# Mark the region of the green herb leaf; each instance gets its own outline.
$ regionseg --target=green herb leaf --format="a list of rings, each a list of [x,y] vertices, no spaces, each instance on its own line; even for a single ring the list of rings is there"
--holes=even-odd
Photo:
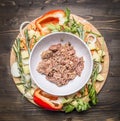
[[[74,110],[74,106],[70,104],[65,106],[64,105],[63,109],[65,112],[66,113],[72,112]]]
[[[91,79],[94,84],[96,80],[99,73],[99,62],[94,61],[93,64],[94,62],[93,72],[92,70]]]
[[[86,31],[86,33],[90,33],[96,35],[98,37],[102,37],[102,35],[100,34],[98,34],[94,32],[90,31]]]
[[[53,25],[55,24],[48,24],[47,26],[49,30],[52,30],[50,31],[55,32],[56,31],[57,32],[61,30],[61,26],[59,24]]]
[[[29,55],[30,55],[30,39],[28,34],[28,30],[26,29],[24,32],[25,36],[26,44]]]
[[[20,85],[24,85],[26,83],[24,83],[20,82],[22,83],[17,83],[15,84],[19,86]]]
[[[64,104],[66,104],[67,102],[67,104],[72,102],[74,100],[71,98],[66,99],[64,98],[62,102]]]
[[[78,104],[76,108],[76,109],[78,112],[83,111],[84,111],[90,108],[90,106],[89,102],[85,102],[84,100],[80,99],[78,100]]]
[[[98,101],[97,97],[97,93],[93,85],[94,84],[89,84],[88,87],[88,89],[90,101],[93,105],[96,105]]]
[[[66,16],[66,20],[65,23],[67,24],[70,20],[70,12],[71,12],[67,7],[65,11]]]
[[[26,81],[25,76],[23,69],[22,59],[21,55],[20,42],[20,38],[17,38],[15,41],[14,46],[13,44],[13,49],[16,55],[17,63],[18,63],[18,67],[21,79],[20,77],[20,81],[22,82],[15,84],[18,85],[23,85],[24,87],[24,91],[25,93],[30,89],[32,88],[31,83],[32,83],[31,79],[29,82]],[[26,30],[25,35],[26,33],[26,39],[28,37],[28,33]]]

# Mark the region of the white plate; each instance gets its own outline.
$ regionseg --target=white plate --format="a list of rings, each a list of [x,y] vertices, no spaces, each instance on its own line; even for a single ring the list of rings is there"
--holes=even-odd
[[[87,46],[83,40],[82,40],[78,37],[70,33],[62,32],[54,32],[56,33],[52,33],[45,36],[38,41],[32,50],[30,57],[30,65],[29,63],[30,73],[32,78],[39,88],[40,88],[44,91],[50,94],[56,95],[59,96],[63,96],[72,94],[80,90],[88,81],[91,75],[93,67],[93,62],[91,54]],[[80,77],[78,76],[73,80],[71,81],[67,84],[63,86],[59,87],[55,84],[47,80],[46,81],[45,75],[38,73],[36,69],[38,65],[38,64],[41,60],[41,56],[40,56],[42,52],[48,49],[51,45],[61,43],[63,44],[69,42],[70,42],[72,46],[73,46],[76,51],[76,55],[79,57],[83,56],[84,60],[84,68],[82,72]],[[61,41],[62,40],[64,41]]]

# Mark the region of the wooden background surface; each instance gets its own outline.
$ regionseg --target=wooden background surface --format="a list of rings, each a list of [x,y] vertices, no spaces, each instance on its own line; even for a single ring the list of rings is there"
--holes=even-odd
[[[120,0],[63,0],[0,0],[0,121],[58,121],[120,121]],[[67,114],[60,112],[53,112],[45,110],[34,105],[30,103],[27,99],[23,98],[21,94],[17,89],[12,79],[10,72],[9,57],[10,59],[10,50],[14,41],[16,37],[19,32],[19,25],[24,21],[28,20],[30,21],[41,15],[49,10],[54,9],[65,9],[67,6],[70,10],[71,8],[71,12],[82,17],[86,19],[94,25],[102,34],[105,38],[109,50],[110,58],[110,68],[107,80],[103,88],[98,96],[99,100],[99,103],[86,112],[78,113],[75,111],[71,113]]]

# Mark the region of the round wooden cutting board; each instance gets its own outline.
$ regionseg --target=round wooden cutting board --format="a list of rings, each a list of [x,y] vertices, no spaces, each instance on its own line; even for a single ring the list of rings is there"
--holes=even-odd
[[[101,38],[98,40],[98,44],[102,45],[103,49],[105,53],[104,60],[104,62],[102,66],[103,68],[101,74],[104,78],[104,81],[100,82],[97,81],[95,85],[97,93],[99,93],[102,88],[103,87],[107,77],[109,69],[109,56],[108,49],[105,42],[103,38]],[[91,32],[94,32],[98,34],[100,34],[100,32],[90,23],[84,19],[73,14],[71,14],[71,17],[75,17],[73,18],[84,25],[84,27],[90,28],[88,29],[93,31]],[[16,59],[14,51],[11,49],[10,62],[10,66],[14,63]],[[19,91],[23,94],[24,94],[24,86],[20,85],[18,85],[20,86],[16,85]],[[13,79],[15,83],[15,84],[20,83],[20,79],[18,78],[14,78],[13,76]],[[31,96],[28,97],[28,96],[25,97],[31,102],[35,104],[34,101],[33,101]],[[30,91],[34,92],[34,88],[33,90]],[[31,22],[34,23],[34,21]],[[20,35],[21,34],[17,35],[20,36]]]

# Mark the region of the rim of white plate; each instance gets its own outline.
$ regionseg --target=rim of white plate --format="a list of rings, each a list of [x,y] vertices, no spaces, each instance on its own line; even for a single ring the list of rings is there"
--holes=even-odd
[[[93,61],[91,53],[88,47],[84,41],[82,40],[77,36],[71,33],[63,32],[53,32],[55,33],[51,33],[43,37],[36,43],[31,52],[29,62],[29,67],[31,76],[36,85],[41,89],[46,92],[50,94],[60,96],[64,96],[69,95],[75,93],[84,87],[85,85],[88,81],[92,73],[93,65]],[[45,78],[45,75],[38,73],[36,69],[39,62],[41,61],[40,54],[42,52],[50,47],[50,45],[61,43],[67,43],[65,42],[70,42],[72,46],[73,46],[76,51],[77,56],[83,56],[84,60],[84,68],[82,72],[80,77],[77,76],[74,80],[72,80],[67,84],[63,86],[59,87],[55,84],[49,81]]]

